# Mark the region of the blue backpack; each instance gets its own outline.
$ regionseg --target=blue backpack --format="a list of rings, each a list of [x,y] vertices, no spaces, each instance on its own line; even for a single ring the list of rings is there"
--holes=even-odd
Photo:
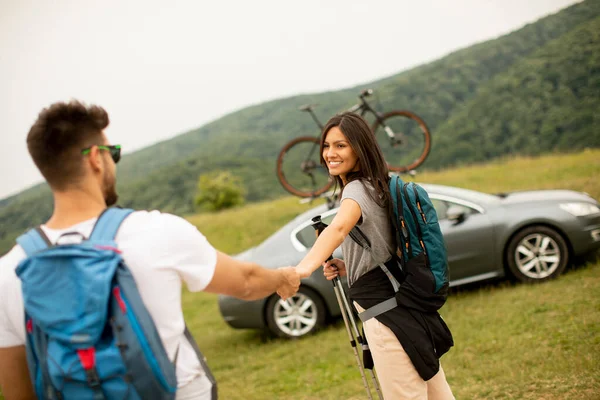
[[[392,200],[390,216],[397,247],[397,254],[382,267],[388,276],[392,275],[400,286],[394,284],[396,304],[425,312],[433,312],[439,310],[447,299],[449,286],[447,252],[443,236],[439,225],[436,211],[425,189],[413,182],[403,182],[399,176],[391,175],[389,183],[389,188]],[[358,227],[354,227],[350,234],[351,238],[364,248],[370,247],[369,241]]]
[[[142,300],[133,277],[126,266],[114,239],[120,224],[133,211],[109,207],[99,218],[89,238],[76,244],[52,245],[39,227],[31,230],[16,240],[29,256],[18,265],[16,272],[21,280],[25,311],[27,360],[30,374],[37,397],[43,399],[174,399],[177,388],[175,361],[169,360],[153,321]],[[195,350],[213,386],[213,398],[216,398],[216,385],[193,338],[186,327],[186,336]]]
[[[389,184],[393,213],[392,221],[398,246],[398,253],[405,276],[405,280],[396,296],[398,303],[427,312],[440,310],[447,298],[449,283],[447,252],[443,236],[440,228],[436,211],[425,189],[413,182],[403,182],[399,176],[392,174]]]

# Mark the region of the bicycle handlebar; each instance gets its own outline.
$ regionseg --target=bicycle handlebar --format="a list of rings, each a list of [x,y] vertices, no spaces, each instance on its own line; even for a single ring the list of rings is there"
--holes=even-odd
[[[346,111],[353,112],[357,112],[365,108],[369,109],[369,107],[366,102],[365,98],[368,97],[373,94],[373,89],[364,89],[359,93],[359,98],[361,101],[360,103],[353,106]]]
[[[316,104],[306,104],[304,105],[303,105],[298,108],[300,111],[304,111],[309,112],[318,105]]]

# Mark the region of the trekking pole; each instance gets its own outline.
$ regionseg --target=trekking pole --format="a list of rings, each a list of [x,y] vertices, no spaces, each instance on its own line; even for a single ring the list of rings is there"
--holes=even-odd
[[[368,349],[368,345],[361,335],[356,323],[353,312],[347,298],[339,277],[337,277],[339,286],[338,290],[339,290],[345,306],[348,315],[352,325],[358,342],[363,347],[363,351]],[[377,393],[380,400],[384,400],[378,383],[377,378],[374,373],[372,369],[366,368],[370,370],[373,385]]]
[[[378,381],[373,370],[373,366],[370,368],[367,367],[364,358],[365,351],[369,351],[368,343],[362,336],[358,328],[353,310],[349,302],[342,284],[337,276],[338,282],[338,290],[339,290],[345,306],[346,312],[353,328],[355,337],[356,337],[359,344],[363,350],[363,367],[369,370],[372,378],[373,385],[377,393],[380,400],[384,400],[378,383]]]
[[[340,290],[342,283],[338,275],[332,281],[334,290],[345,325],[352,349],[354,353],[365,389],[367,393],[369,400],[373,400],[369,386],[366,377],[362,363],[357,350],[356,341],[352,333],[348,319],[347,312]],[[312,225],[316,232],[317,238],[326,226],[321,220],[321,216],[312,217],[313,224]],[[334,256],[330,255],[327,260],[328,261],[332,260]]]

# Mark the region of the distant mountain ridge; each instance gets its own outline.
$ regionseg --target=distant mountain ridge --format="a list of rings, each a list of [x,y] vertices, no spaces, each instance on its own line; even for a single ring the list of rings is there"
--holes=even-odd
[[[305,114],[297,111],[298,106],[307,103],[318,103],[317,113],[322,120],[354,104],[361,88],[372,87],[377,95],[373,103],[380,104],[383,110],[408,109],[422,116],[432,130],[433,148],[424,168],[437,169],[453,165],[484,161],[509,153],[532,154],[554,151],[568,151],[600,146],[598,111],[600,107],[600,2],[590,0],[574,5],[504,36],[454,52],[438,60],[389,77],[343,90],[294,96],[250,106],[222,117],[199,128],[125,156],[118,167],[120,205],[137,208],[155,208],[180,214],[191,213],[199,174],[226,168],[241,177],[246,185],[250,201],[276,197],[285,193],[276,180],[275,159],[281,146],[293,137],[317,134],[316,124]],[[3,240],[12,240],[16,233],[47,218],[51,209],[50,193],[43,184],[0,201],[0,249]]]

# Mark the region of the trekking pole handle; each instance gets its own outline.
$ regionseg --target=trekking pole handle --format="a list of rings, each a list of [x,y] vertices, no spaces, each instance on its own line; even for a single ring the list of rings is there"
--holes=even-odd
[[[313,223],[312,225],[315,230],[316,237],[318,238],[319,236],[327,226],[326,224],[322,222],[321,217],[320,215],[319,215],[312,218]],[[336,283],[341,283],[340,279],[338,274],[332,281],[332,285],[336,286]],[[328,261],[333,260],[333,255],[331,255],[325,260]]]
[[[312,225],[315,230],[316,237],[318,238],[319,236],[327,226],[326,224],[322,222],[321,217],[320,215],[319,215],[312,218],[313,223]],[[326,261],[329,261],[333,259],[333,255],[330,255],[327,259]]]

